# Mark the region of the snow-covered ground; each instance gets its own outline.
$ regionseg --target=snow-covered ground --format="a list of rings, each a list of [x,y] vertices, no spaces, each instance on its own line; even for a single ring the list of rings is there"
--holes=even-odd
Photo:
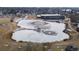
[[[13,33],[12,38],[13,39],[17,41],[22,41],[33,42],[42,43],[51,42],[60,41],[66,39],[70,38],[68,37],[70,36],[62,31],[65,29],[65,24],[63,23],[50,22],[39,20],[22,20],[18,22],[17,26],[20,26],[20,28],[26,28],[24,29],[18,30]],[[52,34],[54,35],[48,35],[42,32],[45,31],[43,32],[48,31],[52,31],[56,33],[57,35]],[[38,29],[36,28],[41,28],[41,32],[39,32],[32,30],[26,30],[29,29]]]

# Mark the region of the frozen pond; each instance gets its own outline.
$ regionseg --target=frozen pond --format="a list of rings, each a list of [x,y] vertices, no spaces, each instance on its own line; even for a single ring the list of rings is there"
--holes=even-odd
[[[62,31],[65,29],[65,24],[63,23],[49,22],[42,21],[30,20],[22,20],[18,22],[17,26],[21,26],[19,27],[24,28],[26,29],[21,29],[14,32],[12,36],[12,40],[13,39],[17,41],[21,41],[32,42],[42,43],[51,42],[60,41],[66,39],[70,38],[68,37],[70,36]],[[37,29],[38,27],[42,29],[40,30],[42,31],[38,32],[34,30],[26,30],[29,29]],[[53,34],[54,33],[53,35],[48,35],[43,32],[45,32],[50,34],[52,30]]]

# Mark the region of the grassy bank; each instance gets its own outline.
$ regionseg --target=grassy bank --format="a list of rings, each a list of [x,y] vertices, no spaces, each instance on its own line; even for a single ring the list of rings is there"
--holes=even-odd
[[[6,24],[10,22],[10,18],[0,18],[0,24]]]

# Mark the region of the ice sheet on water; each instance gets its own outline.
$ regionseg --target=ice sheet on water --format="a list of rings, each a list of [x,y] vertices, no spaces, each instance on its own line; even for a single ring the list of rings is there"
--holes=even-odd
[[[68,37],[70,36],[63,32],[63,31],[65,28],[65,24],[63,23],[49,22],[47,22],[48,24],[42,26],[38,25],[38,23],[35,24],[42,28],[43,27],[46,27],[44,26],[49,27],[47,29],[45,28],[46,29],[43,28],[43,30],[48,31],[52,31],[57,33],[57,35],[47,35],[42,32],[38,32],[31,30],[25,30],[27,29],[23,30],[15,31],[12,36],[12,40],[13,39],[17,41],[22,41],[35,42],[41,43],[50,42],[60,41],[66,39],[70,38]],[[34,25],[30,24],[33,22],[36,22],[36,20],[23,20],[21,21],[16,25],[19,26],[22,28],[25,28],[36,29]],[[42,20],[42,22],[43,22],[43,21]]]
[[[42,33],[37,32],[32,30],[22,30],[14,32],[12,38],[17,41],[24,41],[37,42],[44,43],[45,42],[49,42],[60,41],[64,39],[68,39],[70,37],[68,35],[62,32],[58,33],[57,34],[56,36],[50,35],[46,35]]]

